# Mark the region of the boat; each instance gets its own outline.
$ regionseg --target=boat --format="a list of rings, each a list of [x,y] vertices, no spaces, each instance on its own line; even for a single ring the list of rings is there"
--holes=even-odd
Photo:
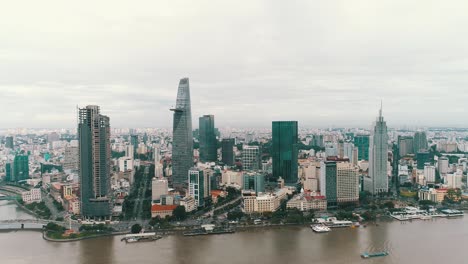
[[[328,227],[324,225],[312,225],[310,226],[314,232],[319,233],[325,233],[330,231],[332,230]]]
[[[141,233],[139,234],[129,234],[122,238],[121,241],[125,241],[126,243],[145,242],[155,241],[160,239],[163,237],[159,235],[156,235],[156,233]]]
[[[365,252],[361,254],[361,257],[365,259],[377,257],[383,257],[389,255],[389,253],[385,251],[381,252],[369,253]]]
[[[224,228],[216,227],[213,225],[202,225],[201,228],[195,229],[191,231],[185,232],[182,234],[185,236],[194,236],[205,235],[209,235],[226,234],[235,233],[235,230],[231,228]]]

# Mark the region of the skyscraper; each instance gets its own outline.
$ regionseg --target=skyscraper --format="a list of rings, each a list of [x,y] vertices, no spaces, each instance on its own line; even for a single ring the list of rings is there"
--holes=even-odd
[[[11,136],[7,136],[5,139],[5,147],[8,148],[12,149],[14,148],[14,144],[13,137]]]
[[[371,131],[369,151],[369,175],[372,180],[372,187],[370,191],[373,195],[384,192],[388,192],[387,162],[388,160],[388,142],[387,126],[382,115],[382,109],[380,109],[379,114],[377,118]]]
[[[409,154],[415,154],[414,149],[414,138],[410,136],[398,136],[398,140],[399,156],[402,157],[403,157]]]
[[[244,170],[260,170],[261,166],[260,153],[259,147],[257,146],[251,146],[245,145],[243,146],[242,157],[242,165]]]
[[[207,170],[200,169],[195,167],[188,170],[188,194],[195,199],[195,203],[197,207],[202,207],[205,203],[205,199],[209,196],[211,191],[210,180],[210,175]]]
[[[108,218],[111,214],[111,207],[109,194],[111,186],[110,185],[111,154],[110,143],[110,126],[109,117],[100,114],[99,106],[93,105],[89,105],[84,108],[79,109],[78,137],[79,139],[79,159],[81,195],[81,213],[84,218]]]
[[[358,135],[354,137],[354,144],[358,149],[358,160],[369,160],[369,135]]]
[[[414,153],[422,152],[420,151],[422,150],[427,150],[428,146],[427,137],[425,132],[423,131],[419,131],[421,132],[416,132],[414,136],[414,144],[413,142],[414,148]]]
[[[235,139],[233,138],[227,138],[223,139],[221,144],[222,150],[222,162],[227,165],[229,166],[233,166],[234,164],[234,153],[233,146],[234,148]]]
[[[29,160],[28,155],[16,155],[13,161],[11,162],[6,163],[5,167],[6,177],[6,181],[12,181],[17,182],[23,180],[25,180],[29,178]]]
[[[172,179],[174,187],[179,188],[187,186],[187,174],[193,164],[193,143],[192,130],[191,107],[189,82],[189,78],[182,78],[179,83],[176,105],[176,107],[170,110],[174,112],[173,121],[173,135],[172,158]]]
[[[344,203],[350,203],[350,202],[354,203],[359,201],[359,169],[351,163],[347,162],[341,162],[337,164],[337,174],[336,178],[337,188],[336,195],[337,193],[337,201],[339,204]]]
[[[337,206],[337,165],[335,161],[321,161],[320,178],[320,189],[321,195],[325,196],[327,201],[328,206]]]
[[[214,115],[205,115],[199,118],[199,127],[200,159],[201,162],[213,162],[217,161],[217,141],[215,132],[214,121]]]
[[[272,152],[273,172],[273,176],[276,180],[281,176],[287,184],[295,184],[298,180],[298,130],[298,121],[274,121],[272,124]]]

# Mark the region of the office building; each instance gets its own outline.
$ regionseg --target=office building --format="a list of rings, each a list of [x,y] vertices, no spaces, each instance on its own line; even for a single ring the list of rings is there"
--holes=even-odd
[[[377,118],[371,131],[369,153],[369,175],[372,180],[372,186],[371,190],[366,190],[375,195],[376,194],[384,192],[388,192],[387,162],[388,162],[388,142],[387,126],[382,115],[382,109],[380,109],[378,118]]]
[[[260,151],[258,146],[249,146],[245,145],[243,146],[242,155],[242,162],[243,170],[260,170],[261,166]]]
[[[13,161],[7,162],[5,166],[6,177],[6,181],[16,182],[24,180],[29,179],[29,159],[28,155],[16,155]]]
[[[328,206],[337,206],[337,165],[335,161],[325,161],[321,162],[320,177],[320,193],[326,197],[327,202]]]
[[[210,186],[210,177],[209,173],[205,170],[194,167],[188,171],[188,196],[195,198],[195,203],[197,207],[203,207],[205,204],[205,198],[209,197],[211,189]]]
[[[272,151],[273,173],[273,178],[277,179],[280,177],[284,178],[286,184],[296,184],[298,181],[298,121],[274,121],[272,124]]]
[[[358,160],[369,160],[369,139],[370,139],[369,135],[356,135],[354,138],[354,145],[357,147],[358,151]]]
[[[414,154],[414,138],[410,136],[398,136],[398,140],[399,156],[402,157],[403,157],[410,154]]]
[[[84,218],[107,218],[111,216],[110,191],[110,171],[111,167],[110,128],[110,124],[109,117],[100,114],[99,106],[94,105],[90,105],[79,109],[78,137],[79,139],[79,156],[81,204],[81,213]]]
[[[336,193],[337,199],[338,204],[345,203],[357,203],[359,200],[359,169],[351,163],[346,162],[336,163],[336,185],[337,189]]]
[[[251,190],[255,191],[256,195],[258,195],[258,193],[265,192],[265,175],[261,173],[255,172],[245,172],[243,175],[243,190]]]
[[[173,131],[172,154],[172,180],[174,187],[179,188],[185,187],[187,184],[187,174],[193,164],[193,148],[192,125],[189,79],[187,78],[182,78],[179,83],[176,105],[176,107],[170,110],[174,112],[173,119]]]
[[[417,159],[417,169],[419,170],[423,170],[426,163],[431,163],[432,165],[433,159],[431,155],[432,154],[425,150],[422,151],[417,153],[416,157]]]
[[[235,143],[235,139],[233,138],[226,138],[224,139],[223,139],[221,144],[222,150],[222,161],[225,165],[229,166],[233,166],[235,161],[234,154],[234,150],[233,150]]]
[[[214,121],[214,115],[205,115],[199,118],[199,153],[201,162],[213,162],[217,161],[217,141],[215,132]]]
[[[14,144],[13,137],[11,136],[7,136],[5,139],[5,147],[11,149],[15,148],[14,147]]]
[[[245,213],[249,214],[253,213],[274,212],[279,209],[280,205],[281,205],[281,201],[287,199],[287,189],[280,189],[273,193],[263,193],[257,196],[255,192],[250,190],[242,191],[242,195]]]
[[[419,153],[417,152],[425,151],[428,149],[428,145],[426,133],[422,131],[420,132],[416,132],[414,135],[414,143],[413,141],[414,149],[414,153]]]
[[[162,195],[167,195],[168,193],[168,183],[167,179],[163,178],[153,178],[152,181],[152,200],[155,201],[159,201]]]

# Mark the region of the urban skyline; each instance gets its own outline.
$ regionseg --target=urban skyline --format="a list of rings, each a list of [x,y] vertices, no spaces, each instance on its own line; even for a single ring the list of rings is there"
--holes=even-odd
[[[459,26],[468,22],[466,3],[461,2],[448,6],[443,2],[427,4],[364,1],[360,4],[319,2],[307,3],[249,3],[249,7],[212,2],[207,10],[194,3],[140,6],[125,1],[114,7],[116,13],[109,12],[107,4],[93,6],[93,10],[104,16],[91,15],[85,5],[72,7],[54,3],[54,9],[44,8],[47,4],[31,3],[31,9],[42,12],[29,12],[26,19],[20,19],[25,9],[21,3],[10,3],[0,18],[2,36],[9,41],[0,44],[0,65],[2,69],[0,106],[10,115],[4,116],[0,127],[74,127],[75,105],[97,104],[104,108],[113,119],[113,127],[171,127],[171,117],[165,113],[174,103],[174,80],[188,75],[192,82],[194,118],[207,113],[215,115],[219,126],[250,127],[269,127],[269,120],[296,120],[305,127],[324,127],[341,125],[349,127],[367,127],[373,116],[369,109],[377,108],[377,101],[384,100],[386,116],[390,126],[424,126],[465,127],[464,116],[466,93],[467,29]],[[109,21],[115,21],[116,30],[108,30]],[[223,10],[225,16],[220,20],[217,10]],[[189,36],[192,41],[190,46],[182,36]],[[88,23],[78,23],[77,16]],[[395,14],[401,18],[395,21]]]

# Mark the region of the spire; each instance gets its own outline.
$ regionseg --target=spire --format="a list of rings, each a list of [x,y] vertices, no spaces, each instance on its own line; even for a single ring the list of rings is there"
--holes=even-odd
[[[383,103],[381,99],[381,105],[379,113],[379,117],[382,117],[382,113]]]

